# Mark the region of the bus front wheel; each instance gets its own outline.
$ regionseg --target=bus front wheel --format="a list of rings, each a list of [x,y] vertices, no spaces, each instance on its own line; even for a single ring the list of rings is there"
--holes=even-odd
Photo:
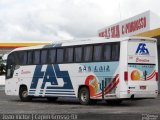
[[[19,95],[21,101],[26,102],[31,101],[32,98],[29,96],[28,95],[28,91],[26,86],[22,86],[21,88],[20,86]]]
[[[91,102],[89,90],[87,87],[84,87],[80,88],[80,89],[78,93],[78,97],[81,104],[86,105],[91,104]]]

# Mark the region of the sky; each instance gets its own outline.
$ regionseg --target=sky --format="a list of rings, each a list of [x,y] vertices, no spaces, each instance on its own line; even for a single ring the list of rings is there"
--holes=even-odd
[[[146,11],[150,10],[160,16],[160,11],[159,7],[160,3],[160,0],[0,0],[0,41],[49,41],[68,40],[78,38],[93,37],[98,36],[98,30],[105,27],[121,21]]]

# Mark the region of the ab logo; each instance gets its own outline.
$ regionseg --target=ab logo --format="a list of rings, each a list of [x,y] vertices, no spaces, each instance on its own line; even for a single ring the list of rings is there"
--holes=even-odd
[[[43,65],[42,67],[42,65],[38,65],[36,66],[32,81],[32,83],[30,87],[30,89],[36,89],[38,84],[38,81],[41,80],[42,80],[42,83],[40,87],[42,89],[44,89],[46,85],[46,89],[73,89],[73,88],[70,77],[68,71],[60,71],[60,69],[58,65],[50,65],[52,64],[48,65],[47,66],[45,71],[42,70]],[[58,84],[58,80],[59,78],[62,79],[64,84],[62,85]],[[50,86],[47,85],[47,83],[50,83]]]
[[[139,45],[136,51],[136,54],[143,55],[149,55],[149,52],[147,48],[146,49],[146,44],[144,43],[139,43]]]

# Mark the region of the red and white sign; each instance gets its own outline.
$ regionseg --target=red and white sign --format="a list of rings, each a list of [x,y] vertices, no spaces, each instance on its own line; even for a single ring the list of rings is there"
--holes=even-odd
[[[128,56],[128,63],[144,63],[145,64],[146,63],[155,64],[155,57],[147,56],[149,57],[143,56],[145,57],[141,56]]]
[[[116,38],[130,36],[140,33],[150,30],[150,11],[148,11],[143,13],[128,19],[118,23],[104,28],[98,31],[98,33],[99,37]]]

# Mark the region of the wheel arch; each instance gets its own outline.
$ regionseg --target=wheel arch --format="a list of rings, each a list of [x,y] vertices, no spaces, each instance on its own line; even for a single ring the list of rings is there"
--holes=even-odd
[[[19,85],[19,90],[18,94],[20,91],[20,89],[24,87],[28,90],[28,88],[26,84],[23,84]]]
[[[25,84],[21,84],[19,87],[19,99],[20,97],[21,101],[26,102],[31,101],[33,97],[28,95],[29,90],[28,89],[27,85]]]
[[[79,93],[78,95],[80,89],[84,87],[86,87],[89,91],[90,94],[89,86],[87,85],[81,85],[78,87],[77,96],[78,98],[79,96],[78,97]]]

